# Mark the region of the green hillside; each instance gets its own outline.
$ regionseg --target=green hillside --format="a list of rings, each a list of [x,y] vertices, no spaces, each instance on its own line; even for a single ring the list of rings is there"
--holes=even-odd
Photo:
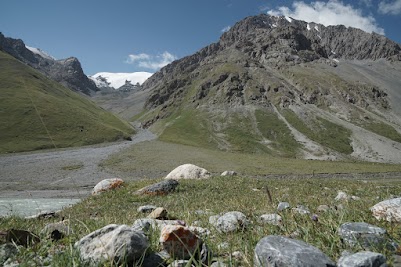
[[[52,81],[33,69],[25,65],[7,54],[0,51],[0,153],[18,152],[49,148],[79,146],[117,140],[127,138],[135,132],[130,125],[81,96]]]

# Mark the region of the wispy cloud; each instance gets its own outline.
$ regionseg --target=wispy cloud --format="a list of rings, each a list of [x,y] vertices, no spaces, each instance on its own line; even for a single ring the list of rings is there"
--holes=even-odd
[[[137,54],[132,54],[128,55],[128,57],[126,61],[126,63],[130,64],[134,64],[140,67],[153,70],[157,70],[167,65],[173,61],[177,59],[177,57],[170,53],[166,51],[161,54],[154,56],[156,55],[151,55],[143,53]]]
[[[227,32],[231,29],[231,26],[228,26],[224,27],[221,31],[222,33]]]
[[[336,0],[330,0],[327,2],[318,1],[308,4],[302,1],[293,2],[292,9],[282,6],[275,10],[268,10],[268,14],[277,16],[281,15],[293,17],[293,18],[310,22],[320,23],[326,26],[331,25],[337,25],[341,24],[345,26],[359,28],[367,32],[375,32],[380,34],[384,34],[384,28],[379,27],[374,17],[370,16],[364,16],[361,10],[357,9],[352,6]],[[401,0],[397,0],[395,1],[400,2]]]
[[[381,1],[379,4],[379,12],[385,14],[397,15],[401,14],[401,0],[394,0],[389,2],[387,1]]]

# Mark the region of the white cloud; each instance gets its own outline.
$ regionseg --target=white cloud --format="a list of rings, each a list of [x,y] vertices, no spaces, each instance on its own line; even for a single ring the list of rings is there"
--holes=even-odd
[[[231,29],[231,26],[228,26],[224,27],[221,31],[222,33],[227,32]]]
[[[361,29],[367,32],[375,32],[380,34],[384,34],[384,29],[378,26],[376,20],[371,16],[363,16],[361,10],[357,9],[350,5],[347,5],[340,1],[334,0],[330,0],[327,2],[318,1],[307,4],[302,1],[297,1],[292,4],[293,9],[283,6],[280,7],[276,10],[271,10],[267,12],[268,14],[278,16],[282,15],[309,22],[313,22],[322,24],[326,26],[331,25],[343,25],[349,27],[353,27]]]
[[[135,64],[140,67],[155,70],[157,70],[165,66],[173,61],[177,59],[177,57],[166,51],[161,54],[155,56],[146,54],[145,53],[137,54],[132,54],[128,55],[126,62],[127,63],[131,64]]]
[[[379,12],[385,14],[389,14],[396,15],[401,14],[401,0],[396,0],[389,2],[385,1],[381,1],[379,4]]]

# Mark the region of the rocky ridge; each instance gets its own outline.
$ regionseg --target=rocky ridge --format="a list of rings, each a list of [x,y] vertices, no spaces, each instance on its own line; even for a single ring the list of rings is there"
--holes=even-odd
[[[33,68],[37,70],[54,81],[58,82],[70,89],[74,91],[83,93],[87,95],[90,95],[99,90],[96,86],[94,82],[89,79],[84,73],[78,59],[74,57],[70,57],[66,59],[56,60],[48,56],[44,57],[42,53],[35,53],[28,49],[22,40],[5,37],[1,32],[0,35],[0,49]]]
[[[204,48],[192,55],[173,62],[156,73],[143,84],[143,92],[150,92],[144,107],[148,112],[141,119],[144,126],[156,128],[163,140],[190,143],[190,137],[185,141],[162,137],[168,131],[179,135],[186,116],[195,118],[202,127],[196,135],[205,136],[201,143],[207,146],[231,151],[264,152],[275,155],[315,159],[345,159],[350,157],[369,161],[390,162],[401,162],[396,151],[401,148],[401,115],[398,100],[401,96],[400,88],[401,84],[401,49],[400,45],[376,33],[370,34],[358,29],[341,26],[325,26],[284,17],[260,15],[246,18],[235,25],[227,32],[222,35],[219,41]],[[238,135],[252,143],[252,147],[234,143],[233,127]],[[331,127],[338,129],[344,137],[340,144],[336,143],[334,136],[330,136]],[[282,131],[272,126],[272,120],[286,130]],[[385,138],[383,144],[377,144],[378,136]],[[378,128],[386,128],[385,132]]]

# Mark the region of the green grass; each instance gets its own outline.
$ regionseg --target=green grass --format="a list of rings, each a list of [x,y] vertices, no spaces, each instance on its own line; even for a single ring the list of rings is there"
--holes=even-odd
[[[295,157],[299,148],[300,148],[300,144],[296,142],[290,130],[284,122],[278,118],[276,114],[269,112],[264,112],[260,110],[256,110],[255,114],[258,126],[264,137],[273,142],[273,147],[279,151],[279,156],[290,157]]]
[[[212,177],[211,179],[198,181],[190,180],[183,180],[175,192],[165,196],[140,196],[133,194],[137,189],[154,182],[149,180],[130,183],[120,189],[85,199],[80,203],[61,212],[61,216],[69,219],[69,225],[75,233],[59,242],[42,241],[39,245],[21,249],[16,259],[24,266],[31,262],[38,261],[39,256],[53,255],[52,266],[83,266],[72,245],[83,236],[104,226],[112,223],[132,225],[135,220],[147,216],[137,212],[137,207],[147,204],[166,207],[170,218],[183,220],[189,225],[195,223],[212,231],[212,235],[204,239],[216,258],[232,266],[253,266],[253,250],[260,239],[268,235],[281,235],[286,236],[298,232],[297,238],[317,247],[329,256],[332,260],[337,261],[343,250],[348,249],[341,241],[337,234],[338,227],[344,222],[367,222],[386,229],[390,238],[399,243],[401,242],[401,225],[375,220],[368,208],[380,201],[399,194],[401,187],[401,180],[389,181],[384,180],[326,179],[253,179],[241,177]],[[312,213],[317,213],[317,206],[324,204],[334,207],[340,204],[334,200],[338,190],[346,191],[350,195],[360,196],[361,200],[357,201],[342,202],[343,208],[319,214],[319,222],[314,222],[307,216],[299,215],[288,210],[279,213],[283,219],[282,227],[258,224],[258,217],[263,214],[276,212],[277,204],[281,201],[288,201],[292,207],[301,204],[307,206]],[[243,212],[253,223],[246,231],[230,234],[220,234],[208,222],[209,215],[195,214],[196,209],[216,214],[235,210]],[[38,234],[45,225],[54,219],[26,220],[16,217],[0,218],[0,229],[16,228],[29,230]],[[158,242],[159,232],[154,230],[150,235],[151,251],[160,251],[161,247]],[[240,251],[246,256],[241,262],[228,256],[234,251]],[[387,251],[376,249],[374,251],[384,253],[391,262],[391,254]],[[267,187],[271,193],[273,202],[269,201],[266,192]],[[225,249],[218,246],[223,242],[229,244]],[[114,266],[110,262],[99,266]],[[356,247],[350,251],[358,251],[362,248]]]
[[[371,122],[369,123],[363,123],[362,126],[364,128],[375,133],[388,138],[392,140],[397,142],[401,142],[401,134],[396,131],[393,127],[383,122]]]
[[[351,154],[353,150],[350,139],[352,132],[346,128],[322,118],[318,117],[312,122],[310,128],[292,111],[287,109],[282,111],[283,115],[290,124],[296,129],[312,140],[324,146],[345,154]]]
[[[65,88],[59,84],[48,79],[38,72],[0,51],[0,90],[1,94],[0,103],[0,153],[27,151],[46,148],[79,146],[112,141],[129,137],[134,132],[131,126],[114,115],[97,106],[89,100]]]
[[[123,176],[131,177],[162,177],[179,165],[187,163],[191,163],[205,168],[213,173],[218,174],[226,170],[234,170],[241,174],[245,175],[254,176],[274,174],[293,174],[297,175],[319,173],[365,173],[388,172],[401,172],[401,165],[397,164],[384,164],[364,162],[348,162],[307,160],[287,158],[280,158],[263,154],[237,153],[226,152],[212,149],[200,148],[195,148],[191,146],[169,143],[158,141],[140,143],[110,157],[102,163],[103,167],[112,169],[114,171],[121,172]]]

